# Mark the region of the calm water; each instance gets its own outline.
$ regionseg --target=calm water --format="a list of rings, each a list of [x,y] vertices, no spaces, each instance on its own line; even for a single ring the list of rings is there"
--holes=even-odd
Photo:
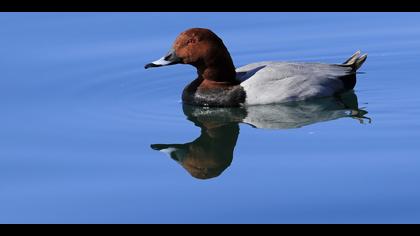
[[[109,13],[0,13],[0,223],[420,223],[420,111],[419,107],[420,13]],[[359,48],[370,55],[362,68],[354,94],[347,94],[338,100],[327,99],[311,102],[233,109],[206,109],[181,105],[180,98],[183,87],[196,76],[193,67],[184,65],[144,70],[143,65],[160,57],[168,50],[178,33],[190,27],[209,27],[222,38],[230,51],[236,66],[264,60],[319,61],[333,63],[342,62]],[[170,156],[161,150],[177,150]]]

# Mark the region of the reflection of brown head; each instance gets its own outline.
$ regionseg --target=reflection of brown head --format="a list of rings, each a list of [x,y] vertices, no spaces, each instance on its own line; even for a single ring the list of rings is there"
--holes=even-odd
[[[171,158],[175,160],[180,164],[194,177],[200,179],[207,179],[219,176],[232,162],[234,149],[236,144],[239,133],[239,127],[238,123],[246,116],[246,110],[238,108],[213,108],[209,109],[200,107],[183,104],[183,110],[189,120],[201,129],[201,134],[198,138],[191,142],[183,144],[154,144],[151,146],[153,149],[163,151],[170,154]]]
[[[239,132],[239,127],[237,123],[231,123],[210,128],[202,127],[201,136],[192,142],[184,144],[154,144],[150,146],[154,149],[166,152],[175,160],[180,164],[194,177],[200,179],[207,179],[219,176],[231,164],[233,157],[233,153]]]
[[[232,162],[234,149],[236,144],[239,133],[239,124],[247,114],[246,110],[241,108],[208,108],[183,104],[183,111],[187,118],[201,129],[201,134],[198,138],[191,142],[183,144],[154,144],[150,146],[155,150],[159,150],[168,153],[172,159],[176,160],[180,164],[194,177],[200,179],[207,179],[219,176]]]
[[[223,158],[213,157],[208,156],[207,152],[201,152],[201,150],[193,150],[184,160],[181,164],[193,177],[200,179],[207,179],[219,176],[231,163],[232,159],[228,157],[227,159]]]
[[[208,130],[203,130],[201,136],[194,141],[186,145],[187,151],[185,156],[180,163],[192,176],[201,179],[209,179],[218,176],[231,164],[233,157],[233,153],[239,132],[239,128],[237,124],[231,124],[218,127]]]

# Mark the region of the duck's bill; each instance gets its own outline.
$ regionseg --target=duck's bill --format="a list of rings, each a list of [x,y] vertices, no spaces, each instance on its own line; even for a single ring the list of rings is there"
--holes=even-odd
[[[171,65],[180,63],[183,61],[178,57],[177,57],[174,50],[172,48],[165,56],[157,60],[145,65],[145,69],[147,69],[151,67],[157,67]]]
[[[187,146],[183,144],[153,144],[152,143],[151,148],[158,151],[163,152],[167,154],[174,160],[181,163],[186,156],[188,151],[188,146]]]

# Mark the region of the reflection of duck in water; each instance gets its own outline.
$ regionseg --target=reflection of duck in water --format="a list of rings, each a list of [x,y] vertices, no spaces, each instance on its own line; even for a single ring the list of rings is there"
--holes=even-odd
[[[183,105],[183,110],[188,119],[201,128],[201,134],[198,138],[191,142],[183,144],[154,144],[150,146],[155,150],[159,150],[168,153],[170,157],[180,164],[194,177],[201,179],[208,179],[218,176],[231,164],[233,157],[233,153],[239,133],[239,123],[245,123],[257,128],[281,129],[296,128],[320,122],[346,117],[350,117],[355,118],[362,122],[366,118],[370,123],[370,119],[364,116],[367,112],[358,108],[357,96],[353,93],[348,93],[338,97],[284,104],[258,106],[227,108],[210,108],[186,105]]]
[[[337,97],[330,97],[313,100],[287,103],[274,105],[254,106],[247,107],[247,115],[242,122],[249,124],[257,128],[280,129],[298,128],[304,126],[320,122],[338,119],[344,117],[351,117],[357,119],[363,124],[366,118],[370,123],[370,119],[364,116],[367,112],[358,108],[358,102],[356,94],[353,92],[349,92]]]

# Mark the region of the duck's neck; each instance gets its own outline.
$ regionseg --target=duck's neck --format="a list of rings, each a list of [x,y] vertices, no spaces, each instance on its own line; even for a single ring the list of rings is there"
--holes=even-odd
[[[194,66],[197,68],[198,79],[203,80],[208,84],[232,85],[236,85],[240,83],[236,79],[236,73],[234,65],[229,53],[224,53],[219,56],[212,58],[209,60],[198,63]]]
[[[236,75],[236,73],[233,67],[223,65],[223,66],[212,67],[198,68],[197,69],[198,78],[204,80],[205,80],[209,83],[220,84],[230,84],[234,85],[237,84]]]

